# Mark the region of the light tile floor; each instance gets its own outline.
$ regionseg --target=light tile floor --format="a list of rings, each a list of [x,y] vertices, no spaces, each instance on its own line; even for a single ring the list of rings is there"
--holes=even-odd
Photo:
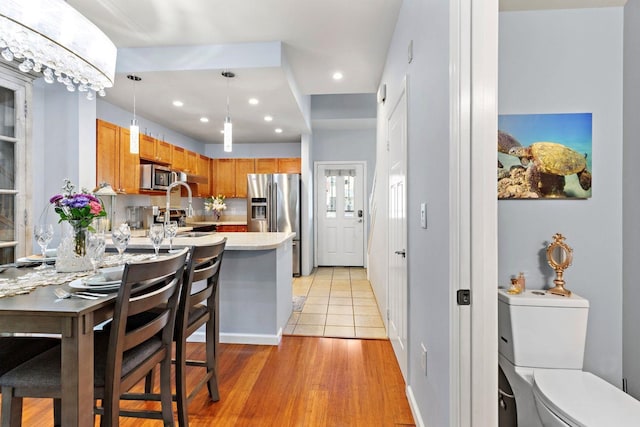
[[[386,339],[387,335],[372,288],[366,277],[366,272],[365,268],[345,267],[318,267],[311,275],[294,278],[293,285],[293,296],[307,296],[301,312],[293,312],[284,333],[288,335],[322,336],[331,337]]]

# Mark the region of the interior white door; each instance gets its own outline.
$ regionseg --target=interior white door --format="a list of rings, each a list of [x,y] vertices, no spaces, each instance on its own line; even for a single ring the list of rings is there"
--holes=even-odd
[[[318,265],[329,266],[364,266],[364,169],[362,164],[319,164],[316,171],[318,218]]]
[[[388,119],[389,167],[389,274],[388,283],[388,333],[403,376],[407,380],[408,351],[407,346],[407,257],[406,250],[407,246],[406,209],[406,145],[407,141],[406,128],[406,83],[399,99]]]

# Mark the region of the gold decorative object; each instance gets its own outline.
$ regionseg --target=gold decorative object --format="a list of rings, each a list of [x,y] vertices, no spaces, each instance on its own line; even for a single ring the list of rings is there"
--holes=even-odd
[[[565,238],[562,234],[556,233],[553,237],[554,241],[550,243],[547,249],[546,254],[549,265],[556,271],[556,277],[554,281],[555,287],[547,290],[548,293],[563,296],[571,296],[571,291],[565,289],[565,281],[563,278],[564,271],[571,265],[573,256],[572,253],[572,248],[570,247],[564,242]]]

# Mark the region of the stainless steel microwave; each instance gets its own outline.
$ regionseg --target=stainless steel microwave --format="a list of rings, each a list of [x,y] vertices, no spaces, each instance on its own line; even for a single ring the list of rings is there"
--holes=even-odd
[[[169,167],[155,164],[142,164],[140,167],[140,189],[147,190],[156,190],[165,191],[171,183],[175,180],[175,176]]]

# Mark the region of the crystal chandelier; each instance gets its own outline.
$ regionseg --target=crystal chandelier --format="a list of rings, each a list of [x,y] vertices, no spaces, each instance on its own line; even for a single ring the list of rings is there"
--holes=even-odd
[[[0,55],[8,62],[15,61],[20,62],[18,68],[25,73],[32,72],[41,73],[47,83],[59,82],[64,84],[69,91],[87,92],[87,99],[94,99],[96,93],[105,96],[104,88],[113,87],[117,49],[107,36],[97,27],[63,0],[0,0]]]

